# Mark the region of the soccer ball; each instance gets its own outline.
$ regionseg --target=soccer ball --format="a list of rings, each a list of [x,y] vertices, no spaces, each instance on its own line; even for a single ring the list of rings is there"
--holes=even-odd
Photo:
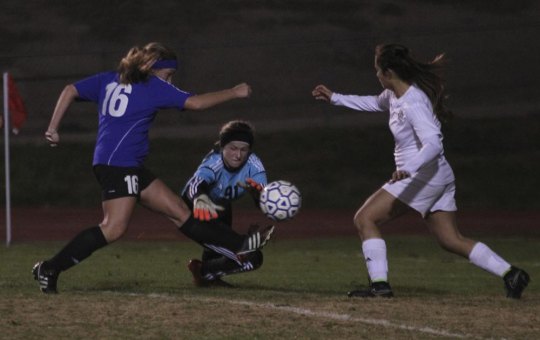
[[[259,206],[262,211],[267,217],[275,221],[284,221],[293,218],[298,212],[301,206],[301,194],[297,187],[288,181],[279,180],[270,183],[261,191]]]

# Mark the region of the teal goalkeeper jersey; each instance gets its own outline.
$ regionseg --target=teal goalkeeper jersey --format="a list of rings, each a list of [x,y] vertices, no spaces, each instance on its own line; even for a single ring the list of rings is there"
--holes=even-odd
[[[245,189],[238,185],[238,183],[245,183],[247,178],[251,178],[265,187],[267,183],[266,171],[260,159],[253,153],[250,154],[246,162],[241,168],[233,170],[227,169],[224,164],[220,151],[213,150],[205,157],[194,174],[187,183],[182,191],[182,196],[188,198],[191,202],[196,197],[202,193],[206,193],[215,204],[222,204],[236,200],[241,197],[246,193]]]

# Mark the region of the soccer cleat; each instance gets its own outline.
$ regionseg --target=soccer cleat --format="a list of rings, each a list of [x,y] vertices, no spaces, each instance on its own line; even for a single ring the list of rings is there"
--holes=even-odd
[[[54,294],[58,293],[57,288],[57,281],[59,273],[51,269],[44,268],[47,264],[43,261],[36,263],[33,268],[32,271],[35,280],[39,282],[40,289],[43,293],[50,294]]]
[[[244,242],[241,249],[237,253],[239,258],[243,255],[260,249],[264,247],[270,239],[274,231],[275,226],[271,225],[265,228],[261,231],[255,231],[248,233]]]
[[[215,279],[210,281],[206,281],[208,282],[208,286],[218,287],[229,288],[233,288],[235,287],[231,284],[225,281],[224,282],[221,278],[217,278]]]
[[[530,280],[528,273],[521,269],[516,267],[512,266],[509,271],[505,274],[503,278],[505,286],[506,294],[507,298],[519,299],[521,296],[523,291],[527,286]]]
[[[248,229],[247,232],[248,235],[251,234],[255,233],[259,231],[261,227],[257,224],[251,224]]]
[[[208,280],[203,277],[201,273],[202,263],[199,259],[191,259],[188,264],[188,270],[192,273],[194,285],[198,287],[208,287],[212,286],[217,287],[225,287],[230,288],[234,287],[234,286],[224,281],[219,278],[212,280]]]
[[[391,287],[388,282],[374,282],[370,284],[369,289],[358,290],[354,290],[347,293],[348,297],[361,297],[365,298],[368,297],[380,297],[389,298],[393,297],[393,293]]]

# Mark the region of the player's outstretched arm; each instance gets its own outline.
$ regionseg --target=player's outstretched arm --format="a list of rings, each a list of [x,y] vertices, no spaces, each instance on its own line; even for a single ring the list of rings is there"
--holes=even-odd
[[[219,91],[211,92],[206,93],[189,97],[184,104],[184,108],[191,110],[203,110],[225,102],[234,99],[242,98],[246,98],[250,96],[252,91],[250,86],[245,83],[241,83],[231,88]]]
[[[78,97],[78,92],[76,88],[71,84],[66,86],[60,95],[54,110],[48,127],[45,133],[45,137],[48,142],[51,146],[56,146],[60,139],[58,132],[58,128],[63,117],[71,103]]]
[[[312,92],[312,96],[317,100],[323,100],[329,102],[330,102],[333,92],[324,85],[317,85]]]

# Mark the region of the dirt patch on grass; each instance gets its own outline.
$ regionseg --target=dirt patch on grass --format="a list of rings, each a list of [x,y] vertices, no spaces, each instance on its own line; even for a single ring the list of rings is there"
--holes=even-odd
[[[33,297],[13,296],[8,299],[0,310],[2,315],[0,326],[3,335],[12,339],[34,338],[38,336],[43,339],[64,338],[72,334],[95,338],[263,338],[337,338],[341,339],[382,338],[535,338],[540,332],[538,325],[540,321],[536,308],[538,301],[516,302],[501,298],[487,300],[481,297],[474,299],[451,296],[434,299],[419,298],[383,299],[353,299],[304,295],[286,296],[276,296],[276,302],[260,301],[255,297],[220,297],[188,295],[109,293],[96,294],[68,294]]]

